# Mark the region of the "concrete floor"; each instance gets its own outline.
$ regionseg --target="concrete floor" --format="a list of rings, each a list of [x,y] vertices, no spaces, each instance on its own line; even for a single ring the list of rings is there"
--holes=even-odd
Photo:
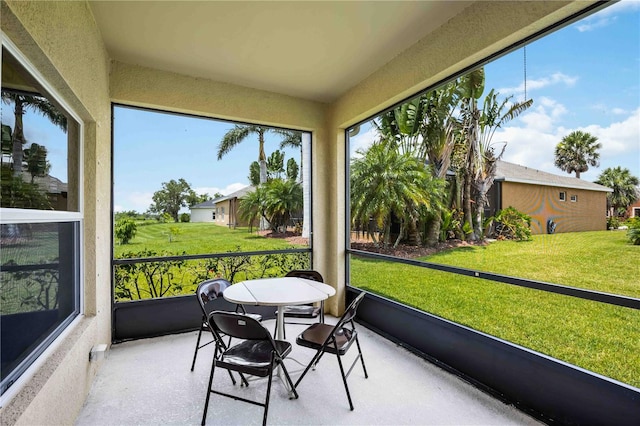
[[[528,425],[540,424],[536,420],[480,391],[467,383],[363,327],[358,327],[369,378],[365,379],[360,365],[355,367],[348,381],[355,408],[350,412],[336,359],[326,354],[315,371],[311,371],[298,386],[299,400],[289,400],[282,383],[274,379],[267,423],[277,425]],[[95,380],[75,425],[197,425],[201,421],[211,364],[212,346],[200,351],[194,372],[190,368],[197,332],[128,342],[112,346]],[[263,408],[212,394],[207,417],[207,425],[234,425],[261,424]],[[251,381],[248,388],[233,386],[227,374],[220,370],[215,376],[214,387],[254,399],[265,399],[266,379]],[[291,356],[304,363],[311,359],[313,351],[294,345]],[[285,361],[294,381],[301,373],[299,365],[292,361]],[[291,342],[305,326],[287,325],[287,334]],[[345,357],[348,362],[357,351],[354,345]],[[273,320],[265,321],[266,328],[273,330]]]

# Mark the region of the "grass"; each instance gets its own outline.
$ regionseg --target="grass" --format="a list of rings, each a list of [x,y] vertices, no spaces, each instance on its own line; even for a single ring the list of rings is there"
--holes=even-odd
[[[389,262],[352,257],[351,268],[351,283],[355,286],[529,348],[640,388],[640,311],[525,288]],[[525,277],[638,297],[640,293],[639,270],[640,247],[627,244],[622,233],[604,231],[596,232],[536,236],[531,243],[497,242],[484,247],[466,247],[439,253],[423,259],[437,263],[461,266],[514,276]]]
[[[456,266],[581,288],[640,298],[640,246],[635,246],[629,243],[624,231],[597,231],[591,232],[570,233],[534,236],[532,241],[526,242],[503,241],[482,247],[474,246],[440,253],[420,259],[431,262]]]
[[[232,251],[239,247],[240,251],[250,251],[284,249],[295,246],[282,239],[264,237],[248,231],[246,227],[242,228],[230,229],[210,223],[148,223],[142,222],[138,224],[136,237],[128,244],[124,245],[116,244],[114,249],[115,257],[120,258],[123,253],[150,250],[158,253],[167,252],[174,254],[178,253],[197,254],[216,253]],[[169,238],[172,228],[177,229],[178,233],[173,235],[169,243]]]

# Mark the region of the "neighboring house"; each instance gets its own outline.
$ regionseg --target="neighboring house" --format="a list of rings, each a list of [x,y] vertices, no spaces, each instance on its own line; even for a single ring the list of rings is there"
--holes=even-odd
[[[640,196],[636,201],[627,208],[626,217],[640,217]],[[640,194],[640,188],[637,192]]]
[[[246,194],[255,190],[254,186],[248,186],[228,195],[204,202],[191,207],[191,222],[210,222],[218,225],[231,227],[242,226],[248,226],[247,222],[241,220],[239,216],[239,200]]]
[[[68,187],[67,183],[63,182],[59,179],[50,175],[47,175],[43,177],[34,177],[34,183],[35,183],[46,192],[53,210],[65,211],[69,209],[68,202]],[[27,181],[32,177],[23,172],[24,180]]]
[[[531,229],[533,234],[560,232],[569,232],[606,230],[607,193],[613,192],[610,188],[573,177],[557,175],[503,161],[498,161],[495,181],[487,196],[490,205],[487,217],[504,208],[511,206],[531,217]]]

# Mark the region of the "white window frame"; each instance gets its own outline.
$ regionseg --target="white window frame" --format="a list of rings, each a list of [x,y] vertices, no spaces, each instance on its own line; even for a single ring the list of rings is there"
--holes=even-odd
[[[78,281],[78,315],[68,323],[62,323],[48,335],[58,334],[52,341],[45,341],[31,352],[42,351],[13,383],[0,397],[0,407],[2,407],[15,396],[34,375],[51,352],[61,345],[65,338],[84,316],[85,308],[84,291],[85,287],[84,276],[84,208],[84,172],[82,166],[84,162],[84,122],[57,91],[47,81],[37,69],[9,38],[0,30],[0,45],[10,53],[42,88],[64,109],[66,113],[78,123],[77,164],[78,211],[64,211],[6,208],[0,207],[0,224],[23,223],[41,223],[74,222],[78,224],[78,236],[77,245],[78,263],[77,267]],[[0,56],[0,70],[2,61]],[[42,350],[42,345],[47,346]],[[0,71],[0,82],[2,76]]]
[[[577,194],[574,194],[570,196],[570,201],[573,202],[577,202],[578,198]]]
[[[560,191],[559,194],[559,201],[565,202],[566,200],[566,191]]]

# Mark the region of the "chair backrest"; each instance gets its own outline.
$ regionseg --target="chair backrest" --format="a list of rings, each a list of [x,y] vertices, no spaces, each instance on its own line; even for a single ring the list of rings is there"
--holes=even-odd
[[[208,304],[222,295],[225,289],[232,285],[230,282],[221,278],[216,278],[214,279],[207,280],[199,284],[196,291],[196,295],[204,316],[207,317],[212,310],[212,308]]]
[[[347,323],[353,320],[357,312],[357,308],[363,299],[366,292],[361,292],[350,304],[346,309],[342,316],[336,324],[333,330],[336,330],[342,327]]]
[[[215,330],[232,337],[247,340],[266,340],[273,341],[269,332],[259,321],[244,314],[224,311],[216,311],[211,312],[208,318],[210,326]]]
[[[314,270],[293,270],[284,275],[287,277],[297,277],[312,280],[323,283],[324,281],[322,275],[318,272]]]

